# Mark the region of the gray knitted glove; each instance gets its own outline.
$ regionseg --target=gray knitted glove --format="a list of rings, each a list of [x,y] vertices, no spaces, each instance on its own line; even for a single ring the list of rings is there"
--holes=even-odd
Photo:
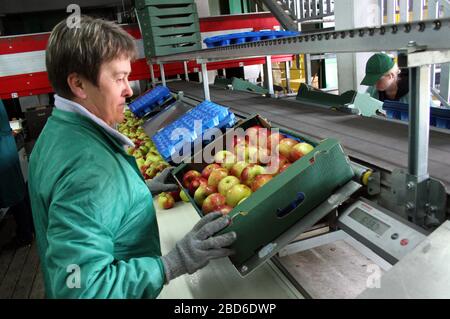
[[[179,187],[175,184],[169,183],[167,183],[170,176],[170,174],[173,169],[173,167],[169,167],[167,168],[166,168],[160,173],[152,179],[146,181],[146,184],[148,187],[153,196],[157,195],[162,192],[167,192],[174,191],[178,190]]]
[[[230,224],[230,216],[224,216],[219,212],[211,212],[202,218],[184,238],[178,241],[174,249],[166,255],[161,258],[165,269],[166,283],[175,278],[186,273],[192,274],[209,263],[209,260],[228,256],[232,254],[232,250],[228,248],[223,248],[232,244],[236,239],[236,232],[230,232],[216,236],[212,236]]]

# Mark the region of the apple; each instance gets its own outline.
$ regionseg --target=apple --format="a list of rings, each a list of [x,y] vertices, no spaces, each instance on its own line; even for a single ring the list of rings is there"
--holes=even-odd
[[[301,142],[293,146],[290,152],[290,156],[289,157],[292,162],[294,162],[310,152],[314,149],[314,148],[315,147],[310,144],[305,142]]]
[[[241,178],[241,174],[244,169],[250,164],[244,161],[240,161],[236,163],[235,163],[231,169],[230,174],[234,176],[235,176],[240,179]]]
[[[200,172],[193,170],[191,170],[187,172],[183,175],[183,186],[186,188],[188,188],[191,181],[196,177],[201,177],[201,176]]]
[[[213,163],[208,165],[203,169],[201,174],[203,178],[208,179],[210,174],[212,171],[221,167],[220,165],[216,163]]]
[[[236,176],[229,175],[220,180],[219,184],[218,185],[218,192],[225,196],[226,196],[227,191],[233,186],[239,184],[240,184],[240,182],[239,178],[235,177]]]
[[[220,206],[226,204],[226,200],[225,196],[219,193],[213,193],[208,196],[204,201],[202,205],[202,211],[206,214],[214,211]]]
[[[198,189],[200,185],[205,185],[205,186],[209,183],[207,182],[209,181],[202,177],[194,177],[190,183],[188,187],[189,194],[194,195],[196,190]]]
[[[222,164],[220,165],[228,170],[233,166],[236,161],[236,159],[235,155],[231,152],[226,150],[222,150],[215,154],[214,159],[215,163]]]
[[[228,176],[228,170],[225,168],[218,168],[220,169],[216,169],[211,172],[209,177],[208,180],[208,184],[211,185],[215,186],[217,187],[221,179],[226,178],[224,177]]]
[[[221,205],[216,208],[215,211],[222,213],[224,215],[226,215],[230,213],[233,209],[234,208],[230,206],[225,204],[226,205]]]
[[[253,146],[249,146],[248,149],[249,159],[248,159],[250,163],[261,164],[266,164],[269,162],[270,158],[269,151],[265,148],[258,148]]]
[[[255,164],[250,164],[242,171],[241,176],[241,181],[248,186],[250,186],[256,176],[261,174],[265,174],[265,168],[259,165]]]
[[[281,173],[288,168],[291,164],[292,163],[287,163],[282,166],[281,167],[278,172],[279,175]]]
[[[242,184],[237,184],[230,188],[226,195],[226,204],[232,207],[235,207],[243,198],[248,197],[250,196],[252,192],[250,188],[246,185]]]
[[[267,166],[266,167],[266,173],[269,174],[275,174],[279,172],[279,170],[284,164],[289,163],[290,163],[288,159],[284,156],[280,154],[278,155],[272,154],[270,158],[270,160]]]
[[[217,187],[210,185],[201,184],[197,189],[194,194],[194,199],[197,204],[201,207],[205,199],[210,195],[214,193],[217,193]]]
[[[168,193],[167,193],[164,192],[159,194],[157,200],[158,204],[161,209],[169,209],[173,207],[175,202],[173,197]]]
[[[143,166],[145,165],[145,161],[142,157],[137,159],[136,158],[136,163],[139,169]]]
[[[185,194],[187,193],[183,191],[185,190],[181,190],[179,194],[180,197],[183,202],[188,202],[190,201],[187,194]]]
[[[180,190],[178,190],[174,191],[168,192],[173,198],[175,202],[177,202],[181,200],[180,195]]]
[[[289,158],[289,155],[291,150],[294,145],[298,144],[298,142],[293,139],[289,138],[285,138],[280,141],[278,146],[277,148],[279,153],[287,158]]]
[[[274,132],[270,134],[268,138],[267,145],[268,150],[273,151],[282,139],[286,138],[285,137],[283,134],[276,132]]]
[[[273,177],[273,175],[265,174],[261,174],[257,176],[256,176],[254,180],[251,185],[251,188],[253,192],[254,192],[271,180]]]

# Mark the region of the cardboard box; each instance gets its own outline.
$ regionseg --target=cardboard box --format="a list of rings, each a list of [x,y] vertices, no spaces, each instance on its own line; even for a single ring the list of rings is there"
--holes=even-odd
[[[233,220],[231,224],[225,231],[236,231],[238,239],[232,246],[236,253],[229,258],[241,274],[247,274],[255,268],[255,256],[259,256],[262,263],[267,259],[263,258],[274,250],[282,249],[270,244],[330,196],[339,188],[351,180],[354,174],[349,160],[338,141],[332,138],[319,141],[288,131],[280,129],[280,133],[298,138],[315,146],[314,150],[293,163],[284,171],[255,192],[247,199],[235,207],[229,214]],[[200,171],[209,163],[186,163],[177,167],[173,172],[175,179],[188,195],[188,191],[182,185],[183,174],[192,169]],[[235,128],[239,127],[246,129],[255,125],[259,125],[270,128],[270,123],[261,117],[257,115],[235,125]],[[204,147],[203,151],[207,154],[211,153],[221,145],[225,145],[226,137],[234,134],[232,130],[228,130],[225,134]],[[204,215],[191,196],[189,197],[191,202],[199,214]],[[252,270],[246,264],[252,259]],[[201,158],[199,154],[194,154],[194,157]]]

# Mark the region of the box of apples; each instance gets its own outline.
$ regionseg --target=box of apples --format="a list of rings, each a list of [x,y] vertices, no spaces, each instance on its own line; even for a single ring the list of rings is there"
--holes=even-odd
[[[243,276],[248,273],[245,266],[248,261],[255,258],[260,251],[331,195],[335,190],[349,181],[354,174],[348,158],[337,140],[331,138],[319,141],[284,130],[271,127],[270,123],[257,114],[237,124],[178,167],[173,172],[175,179],[184,190],[200,217],[216,210],[231,216],[232,222],[225,231],[236,231],[238,240],[232,246],[236,253],[229,258]]]

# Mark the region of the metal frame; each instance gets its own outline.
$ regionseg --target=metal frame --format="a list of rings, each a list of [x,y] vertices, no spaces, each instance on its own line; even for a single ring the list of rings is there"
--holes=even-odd
[[[450,18],[431,20],[399,24],[385,25],[377,27],[368,27],[338,31],[320,32],[291,37],[247,43],[207,49],[152,58],[152,63],[205,59],[209,61],[223,61],[235,58],[265,56],[269,51],[271,55],[328,52],[340,53],[359,52],[395,51],[408,48],[408,43],[412,41],[426,48],[434,50],[450,50],[450,41],[442,41],[448,34],[450,23]]]

